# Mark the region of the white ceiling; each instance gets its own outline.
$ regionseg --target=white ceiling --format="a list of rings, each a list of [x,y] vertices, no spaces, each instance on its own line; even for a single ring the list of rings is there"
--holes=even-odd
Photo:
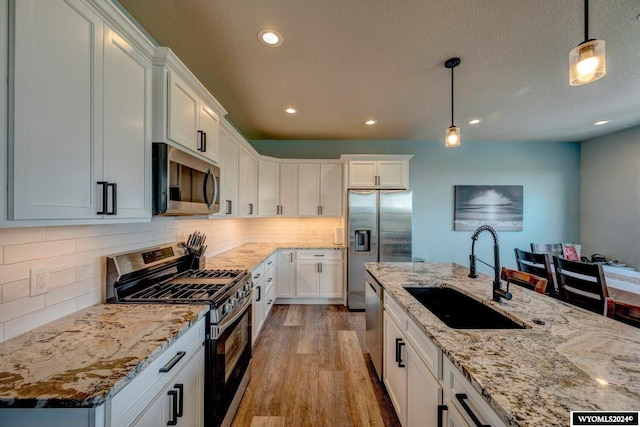
[[[640,124],[640,0],[591,0],[589,37],[606,40],[607,74],[603,79],[587,85],[574,87],[568,85],[568,52],[584,39],[583,0],[123,0],[119,2],[160,45],[170,47],[229,112],[228,118],[250,139],[328,139],[444,141],[444,131],[450,124],[450,71],[443,66],[447,58],[459,56],[462,64],[455,69],[455,124],[461,127],[463,142],[476,140],[505,141],[579,141]],[[280,47],[267,47],[258,42],[257,33],[262,28],[275,28],[285,37]],[[282,110],[294,105],[300,113],[289,117]],[[372,117],[379,121],[374,127],[363,126],[363,121]],[[612,120],[608,125],[597,127],[591,124],[599,120]],[[467,122],[476,117],[483,121],[472,127]]]

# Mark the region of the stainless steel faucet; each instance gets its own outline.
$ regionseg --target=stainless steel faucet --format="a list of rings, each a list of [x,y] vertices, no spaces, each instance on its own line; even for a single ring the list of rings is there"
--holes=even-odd
[[[493,293],[492,291],[493,300],[499,302],[501,297],[509,300],[513,297],[508,291],[508,282],[506,291],[501,288],[500,273],[499,250],[498,236],[495,230],[490,225],[482,225],[474,232],[471,238],[472,240],[472,245],[470,259],[470,271],[468,277],[475,278],[479,277],[476,271],[476,260],[494,269]],[[494,264],[493,266],[479,259],[477,259],[474,253],[475,243],[479,235],[482,231],[489,231],[492,235],[494,242]]]

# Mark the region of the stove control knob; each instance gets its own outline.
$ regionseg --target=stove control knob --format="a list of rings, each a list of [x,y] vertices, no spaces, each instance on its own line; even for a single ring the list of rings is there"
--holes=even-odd
[[[244,285],[244,291],[248,292],[249,291],[250,291],[252,287],[251,283],[248,283]]]
[[[237,291],[236,295],[237,299],[240,299],[244,298],[245,294],[245,292],[241,290],[240,290],[238,291]]]
[[[236,298],[231,298],[229,301],[232,307],[234,308],[236,307],[238,303],[238,299]]]
[[[230,313],[233,309],[234,307],[229,303],[225,303],[223,309],[225,314],[226,314]]]

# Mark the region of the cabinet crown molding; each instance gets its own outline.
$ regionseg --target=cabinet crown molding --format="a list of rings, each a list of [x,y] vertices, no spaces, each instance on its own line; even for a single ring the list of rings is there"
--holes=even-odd
[[[381,155],[373,154],[342,154],[339,159],[343,161],[364,160],[377,160],[375,161],[385,160],[408,161],[414,157],[414,155],[399,155],[379,154]]]

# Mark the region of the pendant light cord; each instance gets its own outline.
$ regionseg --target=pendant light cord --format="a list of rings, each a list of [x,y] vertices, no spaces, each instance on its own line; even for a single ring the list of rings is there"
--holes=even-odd
[[[451,67],[451,122],[451,127],[455,126],[454,125],[454,67]]]
[[[588,6],[588,0],[585,0],[584,23],[585,23],[584,28],[585,26],[585,35],[584,40],[587,41],[589,40],[588,35],[588,29],[589,21],[588,17],[589,13]]]

